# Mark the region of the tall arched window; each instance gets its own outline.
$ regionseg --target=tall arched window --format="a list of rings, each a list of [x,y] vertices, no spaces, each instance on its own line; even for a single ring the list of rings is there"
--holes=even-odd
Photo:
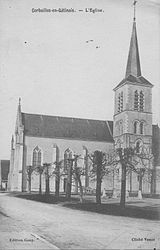
[[[134,94],[134,110],[137,110],[138,112],[139,104],[139,97],[137,89]]]
[[[123,110],[123,92],[122,92],[118,94],[118,98],[117,109],[118,112],[122,112]]]
[[[53,144],[53,148],[52,157],[52,161],[54,164],[57,160],[58,154],[58,148],[56,144]]]
[[[134,134],[137,134],[138,130],[138,122],[136,120],[134,123]]]
[[[119,92],[118,99],[118,112],[120,112],[120,105],[121,97]]]
[[[140,103],[139,108],[140,106],[140,111],[144,111],[144,95],[142,91],[140,91]]]
[[[119,135],[123,134],[123,122],[121,120],[119,123]]]
[[[144,134],[144,123],[142,121],[140,124],[140,134]]]
[[[123,109],[123,92],[121,92],[120,99],[120,110],[122,113]]]
[[[69,163],[69,161],[67,160],[72,159],[72,151],[68,148],[64,153],[64,170],[67,171]]]
[[[137,141],[135,147],[136,145],[136,153],[140,153],[141,141]]]
[[[37,145],[36,147],[33,151],[33,155],[32,162],[33,167],[36,167],[41,166],[42,154],[40,149]]]

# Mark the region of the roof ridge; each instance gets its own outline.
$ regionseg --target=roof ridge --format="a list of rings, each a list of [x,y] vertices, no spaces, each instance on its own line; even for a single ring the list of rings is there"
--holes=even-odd
[[[106,122],[111,121],[112,123],[112,120],[107,120],[95,119],[87,118],[73,117],[62,116],[54,115],[40,114],[41,113],[36,114],[38,113],[30,113],[22,112],[22,114],[31,115],[41,116],[50,117],[54,117],[59,119],[60,118],[75,119],[92,121],[99,121]]]

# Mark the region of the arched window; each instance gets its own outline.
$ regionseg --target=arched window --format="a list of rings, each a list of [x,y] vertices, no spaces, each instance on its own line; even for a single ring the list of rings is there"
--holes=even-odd
[[[36,147],[33,151],[33,155],[32,162],[33,167],[36,167],[41,166],[41,161],[42,155],[41,151],[37,145]]]
[[[118,99],[118,112],[120,112],[120,105],[121,97],[119,92]]]
[[[58,149],[58,148],[56,144],[53,144],[52,160],[54,164],[57,160],[58,152],[57,153]]]
[[[123,92],[121,92],[120,99],[120,110],[122,113],[123,109]]]
[[[72,155],[73,155],[71,150],[68,148],[64,153],[64,170],[67,171],[69,163],[69,159],[72,159]]]
[[[136,144],[136,153],[140,153],[140,141],[137,141]]]
[[[122,144],[121,140],[118,140],[116,144],[116,148],[121,148]]]
[[[123,122],[121,120],[119,123],[119,135],[123,134]]]
[[[144,95],[142,91],[140,91],[140,103],[139,108],[140,106],[140,111],[144,111]]]
[[[140,124],[140,134],[144,134],[144,123],[142,121]]]
[[[139,97],[137,89],[134,94],[134,110],[137,110],[138,112],[139,104]]]
[[[123,110],[123,92],[122,92],[118,94],[118,106],[117,110],[118,112],[122,112]]]
[[[137,134],[138,130],[138,122],[136,120],[134,123],[134,134]]]

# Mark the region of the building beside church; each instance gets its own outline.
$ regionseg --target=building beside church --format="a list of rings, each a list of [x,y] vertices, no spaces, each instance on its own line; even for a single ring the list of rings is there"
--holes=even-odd
[[[0,160],[0,190],[6,191],[7,189],[8,181],[8,177],[10,165],[10,161],[8,160]]]
[[[74,152],[83,156],[80,163],[85,165],[86,173],[83,184],[86,187],[94,187],[94,183],[91,182],[88,174],[90,165],[85,161],[87,153],[97,150],[108,152],[116,147],[136,147],[137,151],[143,144],[154,156],[153,166],[154,170],[154,177],[151,182],[144,180],[142,191],[146,193],[154,192],[155,193],[160,193],[160,183],[157,174],[160,170],[160,128],[156,125],[152,125],[152,89],[153,85],[146,79],[142,76],[139,53],[135,18],[134,18],[128,58],[125,77],[114,89],[115,94],[114,101],[114,117],[112,121],[72,118],[66,117],[52,116],[37,114],[29,114],[21,111],[21,102],[19,101],[17,113],[15,132],[11,142],[11,151],[10,168],[8,189],[11,191],[27,191],[28,187],[26,167],[32,165],[55,162],[55,160],[65,159],[66,153]],[[101,187],[111,190],[116,186],[119,190],[120,180],[120,176],[115,178],[113,175],[105,178]],[[138,191],[138,184],[137,175],[133,172],[132,175],[127,177],[127,189],[130,191]],[[32,177],[32,190],[38,190],[38,177],[35,173]],[[60,179],[60,191],[64,191],[65,183],[65,176]],[[51,190],[54,191],[54,176],[51,182]],[[44,187],[44,178],[43,185]]]

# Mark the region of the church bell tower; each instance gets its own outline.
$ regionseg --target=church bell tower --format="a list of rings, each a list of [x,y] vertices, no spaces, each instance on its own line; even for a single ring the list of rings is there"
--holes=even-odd
[[[140,146],[144,145],[151,148],[152,140],[152,89],[153,85],[147,80],[142,76],[138,44],[136,25],[136,19],[135,15],[136,9],[136,1],[134,1],[134,14],[132,32],[130,44],[127,64],[125,77],[114,89],[115,94],[114,111],[114,122],[113,135],[115,142],[115,146],[124,148],[127,147],[136,147],[137,153],[139,150]]]

